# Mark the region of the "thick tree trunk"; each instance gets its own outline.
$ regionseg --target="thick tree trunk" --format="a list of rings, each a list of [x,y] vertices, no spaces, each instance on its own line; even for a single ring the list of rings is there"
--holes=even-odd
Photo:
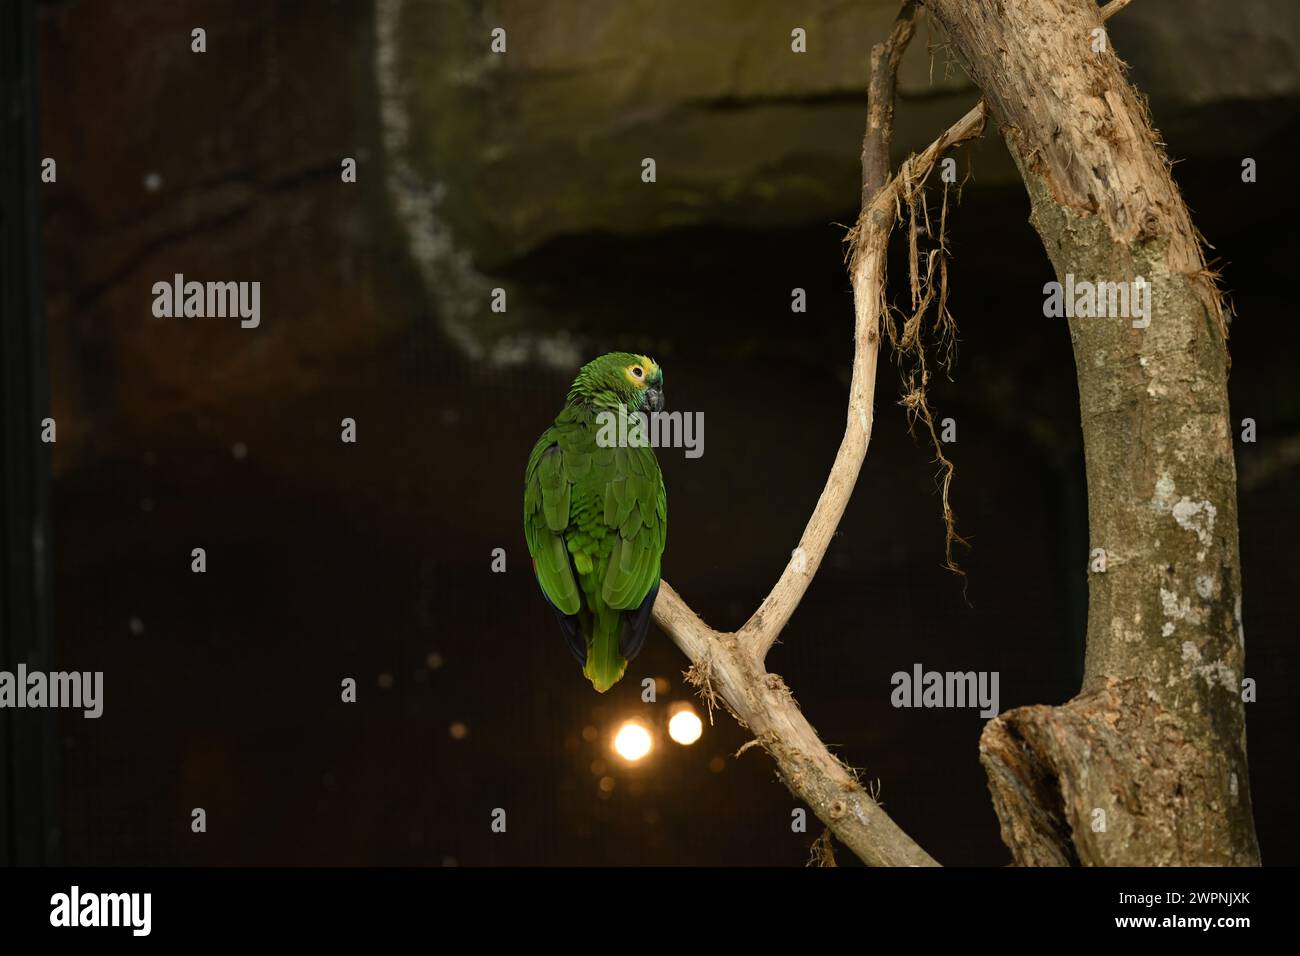
[[[1090,596],[1085,681],[1079,696],[1061,707],[1036,706],[1011,711],[988,723],[980,747],[1004,835],[1017,863],[1129,865],[1205,864],[1248,865],[1260,862],[1251,808],[1241,687],[1244,659],[1234,461],[1226,382],[1228,360],[1221,300],[1205,265],[1200,242],[1141,102],[1110,47],[1094,52],[1101,17],[1091,0],[924,0],[985,97],[1028,188],[1034,224],[1063,286],[1067,280],[1150,283],[1150,324],[1120,316],[1069,319],[1078,377],[1089,496],[1090,556],[1078,555],[1089,571]],[[1031,314],[1022,321],[1057,321]]]

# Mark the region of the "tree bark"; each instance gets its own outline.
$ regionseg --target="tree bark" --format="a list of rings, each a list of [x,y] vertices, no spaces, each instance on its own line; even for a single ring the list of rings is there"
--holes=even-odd
[[[1019,708],[990,721],[981,739],[981,753],[1005,839],[1018,864],[1153,865],[1253,865],[1259,862],[1250,795],[1241,686],[1244,660],[1235,473],[1227,391],[1228,354],[1223,306],[1196,232],[1144,107],[1109,44],[1094,52],[1101,17],[1089,0],[924,0],[960,60],[980,88],[1026,183],[1036,227],[1059,280],[1131,282],[1140,275],[1150,286],[1150,325],[1136,328],[1128,316],[1068,319],[1077,369],[1089,497],[1090,555],[1078,557],[1087,570],[1090,594],[1085,676],[1080,694],[1063,706]],[[1025,321],[1057,321],[1032,314]]]

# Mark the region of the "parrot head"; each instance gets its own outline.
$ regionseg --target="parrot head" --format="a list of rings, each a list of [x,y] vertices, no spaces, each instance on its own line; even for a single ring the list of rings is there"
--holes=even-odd
[[[569,392],[568,400],[571,404],[582,401],[601,407],[614,408],[621,404],[631,411],[659,412],[664,409],[663,373],[658,364],[648,356],[625,352],[611,352],[596,358],[582,367]]]

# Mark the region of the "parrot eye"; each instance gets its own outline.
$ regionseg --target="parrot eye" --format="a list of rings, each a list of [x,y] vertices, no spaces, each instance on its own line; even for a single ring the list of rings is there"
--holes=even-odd
[[[639,380],[644,378],[644,371],[640,365],[633,365],[630,369],[632,375]]]

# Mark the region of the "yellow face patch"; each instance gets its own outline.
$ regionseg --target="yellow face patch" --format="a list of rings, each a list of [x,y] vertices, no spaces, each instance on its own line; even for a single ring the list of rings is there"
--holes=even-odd
[[[634,387],[645,388],[649,380],[655,377],[658,373],[658,365],[651,359],[642,355],[635,356],[638,361],[628,366],[624,370],[625,377]]]

